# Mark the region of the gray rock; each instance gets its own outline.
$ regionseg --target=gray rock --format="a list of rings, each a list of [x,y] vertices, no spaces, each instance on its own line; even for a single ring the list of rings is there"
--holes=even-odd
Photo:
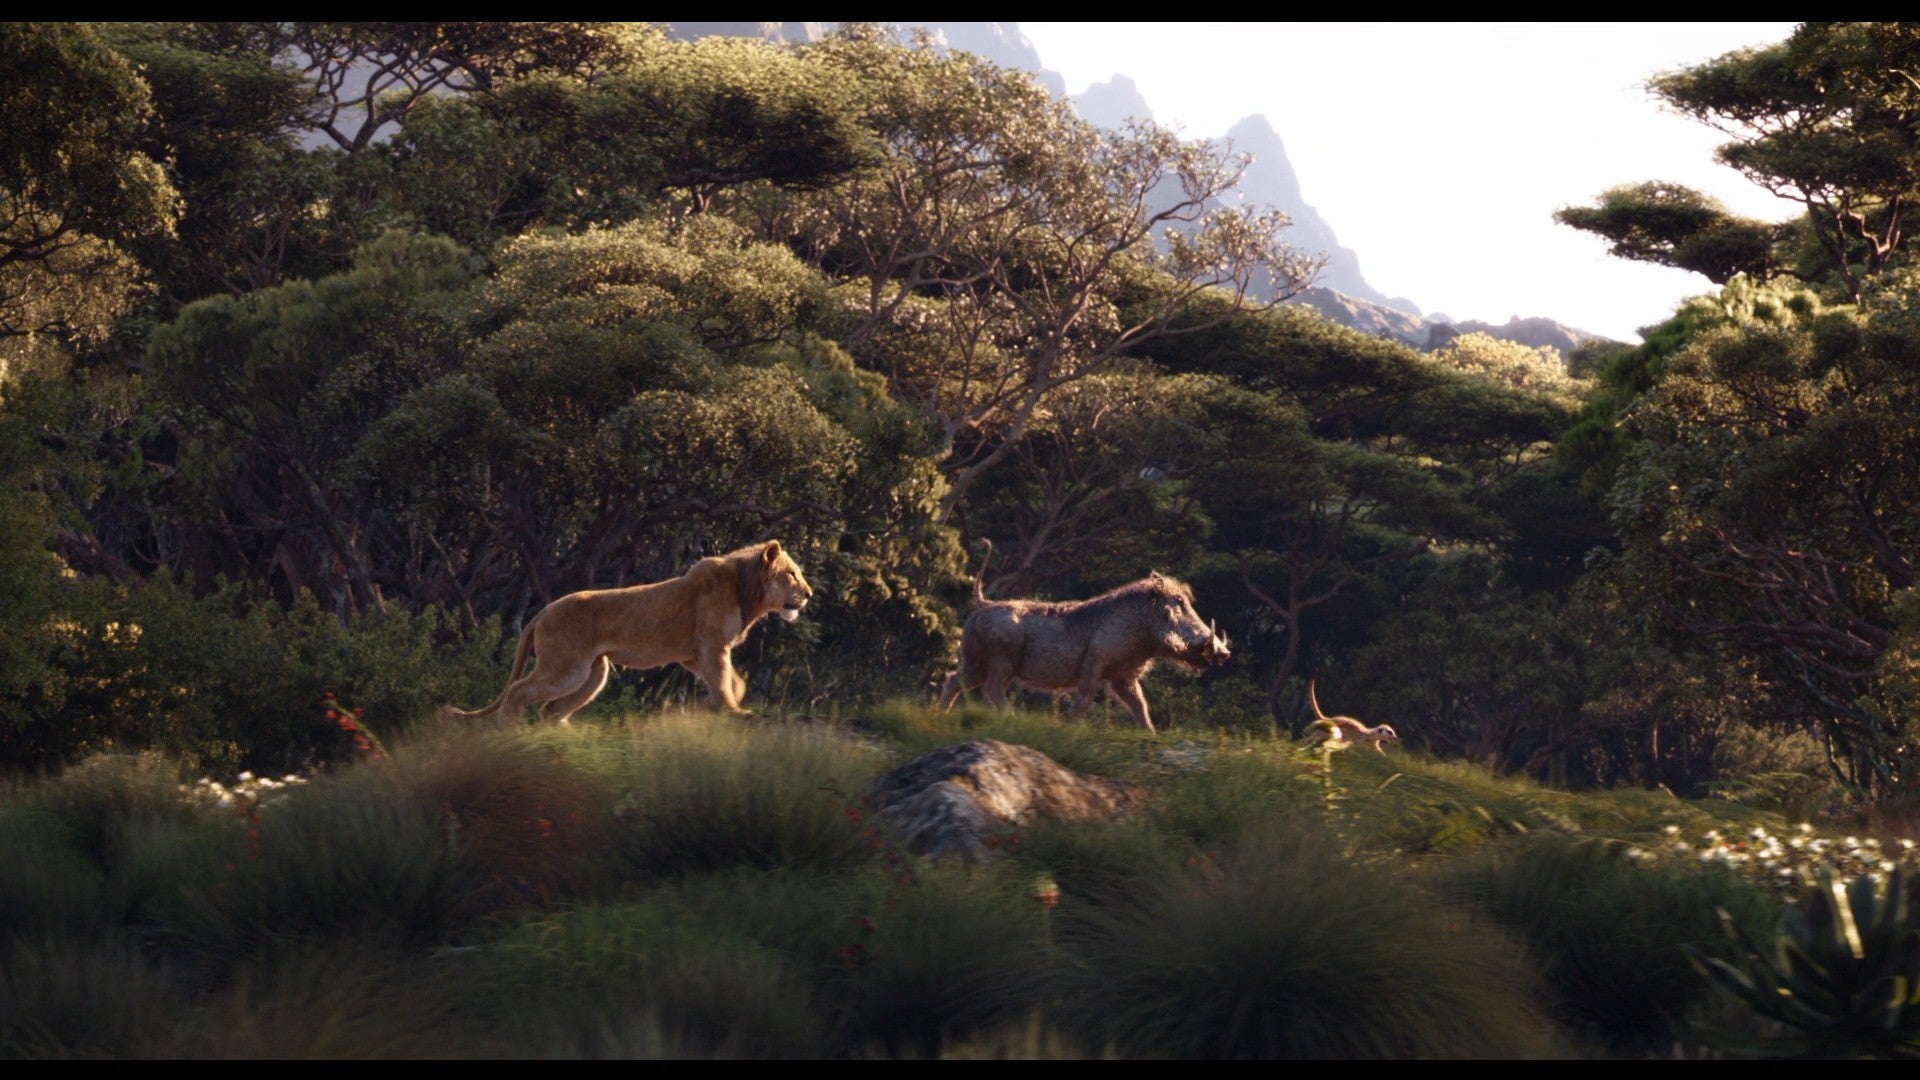
[[[951,858],[970,863],[985,861],[998,853],[992,840],[1012,827],[1043,817],[1064,820],[1110,819],[1135,807],[1146,799],[1146,789],[1138,783],[1076,773],[1036,750],[991,739],[977,739],[926,754],[875,780],[865,791],[875,819],[912,852],[936,860]]]

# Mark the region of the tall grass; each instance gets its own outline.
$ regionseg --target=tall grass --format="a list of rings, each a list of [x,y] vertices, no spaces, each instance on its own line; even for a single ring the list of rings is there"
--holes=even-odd
[[[349,770],[344,776],[319,779],[277,805],[262,808],[254,819],[226,822],[216,844],[204,851],[176,893],[155,900],[154,916],[177,941],[219,965],[234,965],[261,955],[282,941],[373,940],[395,949],[424,949],[451,939],[483,883],[461,863],[442,814],[399,797],[364,770]]]
[[[481,990],[476,997],[516,1045],[578,1046],[596,1053],[614,1052],[625,1039],[606,1040],[607,1033],[642,1033],[668,1047],[704,1056],[817,1057],[825,1046],[827,1021],[814,1006],[812,982],[791,959],[729,926],[724,912],[700,911],[669,895],[617,903],[589,905],[527,923],[484,947],[466,967]]]
[[[181,792],[182,766],[163,755],[150,752],[137,755],[100,753],[58,774],[33,781],[13,780],[0,795],[0,835],[30,833],[67,849],[105,869],[125,857],[128,835],[153,822],[185,822],[201,816]]]
[[[1675,969],[1678,941],[1718,946],[1717,904],[1764,937],[1774,908],[1707,872],[1657,873],[1552,837],[1660,837],[1663,824],[1699,830],[1752,811],[1637,792],[1569,794],[1412,754],[1345,751],[1326,777],[1290,742],[1257,736],[1166,739],[1024,713],[893,705],[835,724],[749,720],[687,712],[489,733],[452,728],[391,741],[390,754],[222,807],[186,796],[166,760],[118,758],[0,789],[0,1054],[22,1057],[895,1057],[1525,1057],[1557,1055],[1573,1042],[1626,1056],[1652,1052],[1703,1004]],[[1112,822],[1023,821],[1002,835],[1001,858],[977,867],[939,867],[901,853],[859,809],[868,781],[917,753],[982,734],[1032,746],[1081,772],[1130,777],[1152,787],[1147,806]],[[1436,841],[1465,814],[1481,824],[1455,844]]]
[[[552,904],[592,894],[615,872],[607,853],[614,835],[613,792],[604,782],[567,760],[559,748],[508,735],[490,734],[478,738],[456,732],[444,732],[408,746],[378,772],[378,778],[391,797],[436,818],[465,871],[479,881],[479,892],[471,898],[468,914],[476,918],[520,906]]]
[[[984,705],[962,703],[947,711],[897,700],[860,709],[851,716],[852,723],[900,747],[906,758],[976,738],[990,738],[1035,749],[1071,770],[1105,776],[1126,775],[1159,744],[1156,737],[1134,728],[1101,726],[1082,719],[1066,718],[1024,710],[997,710]]]
[[[419,954],[394,950],[385,936],[362,938],[335,936],[323,942],[276,942],[235,970],[231,978],[190,1014],[179,1037],[183,1055],[199,1059],[294,1060],[412,1059],[490,1057],[514,1054],[517,1048],[471,1018],[450,983],[451,974]]]
[[[181,989],[160,969],[146,962],[124,936],[109,934],[85,941],[21,936],[0,944],[0,1058],[23,1059],[168,1057],[180,1053],[172,1035],[180,1013]]]
[[[1779,920],[1780,903],[1728,867],[1714,862],[1645,867],[1625,856],[1622,845],[1581,837],[1541,834],[1487,849],[1434,871],[1434,887],[1444,895],[1473,904],[1525,942],[1543,972],[1556,1013],[1586,1037],[1617,1052],[1636,1053],[1668,1047],[1683,1030],[1691,1012],[1707,1003],[1712,986],[1691,968],[1678,946],[1688,943],[1730,960],[1735,958],[1716,910],[1725,909],[1754,940],[1769,940]]]
[[[769,873],[738,868],[633,891],[627,900],[583,907],[528,922],[478,950],[465,962],[482,1010],[501,1015],[523,1041],[591,1046],[603,1031],[655,1032],[667,1046],[730,1056],[938,1056],[949,1043],[1005,1028],[1032,1015],[1044,1003],[1052,957],[1046,943],[1044,911],[1033,898],[1026,874],[983,869],[930,869],[902,878],[877,866],[823,874]],[[535,1012],[520,1016],[518,1002],[541,1001]]]
[[[875,840],[843,808],[888,762],[879,752],[829,727],[753,724],[732,718],[688,713],[670,713],[628,723],[612,742],[592,748],[593,768],[618,790],[616,847],[633,871],[645,876],[697,873],[737,866],[817,870],[857,865],[872,858]]]
[[[1094,1046],[1110,1041],[1122,1054],[1177,1058],[1463,1058],[1544,1056],[1557,1051],[1549,1024],[1534,1004],[1532,974],[1519,948],[1377,865],[1346,859],[1325,832],[1270,825],[1248,828],[1221,856],[1159,883],[1135,902],[1103,906],[1061,904],[1060,934],[1069,961],[1059,971],[1059,1012],[1068,1030]]]
[[[1174,775],[1163,785],[1164,795],[1152,808],[1155,821],[1200,845],[1232,840],[1246,825],[1276,816],[1299,820],[1303,828],[1320,817],[1321,787],[1288,744],[1262,741],[1258,744],[1227,742],[1213,748],[1207,760],[1194,770]]]

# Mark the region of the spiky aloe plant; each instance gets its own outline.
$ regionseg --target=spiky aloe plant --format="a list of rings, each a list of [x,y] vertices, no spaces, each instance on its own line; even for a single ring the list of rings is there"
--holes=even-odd
[[[1806,896],[1786,911],[1778,948],[1764,952],[1722,912],[1728,931],[1745,955],[1743,969],[1683,945],[1693,966],[1741,999],[1759,1015],[1778,1023],[1791,1033],[1782,1044],[1765,1048],[1763,1052],[1822,1059],[1847,1058],[1920,1057],[1920,928],[1911,923],[1905,873],[1897,868],[1883,880],[1866,874],[1842,885],[1823,867]]]

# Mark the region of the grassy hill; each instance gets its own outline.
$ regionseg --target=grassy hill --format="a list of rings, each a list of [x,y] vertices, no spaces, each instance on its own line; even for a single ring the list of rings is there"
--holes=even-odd
[[[681,711],[615,716],[560,729],[415,731],[323,775],[219,782],[186,776],[163,756],[103,757],[0,794],[1,1055],[16,1057],[1634,1057],[1707,1054],[1718,1036],[1762,1033],[1686,964],[1682,943],[1734,959],[1716,907],[1759,940],[1772,940],[1784,903],[1817,864],[1859,870],[1905,854],[1893,838],[1846,840],[1747,806],[1635,790],[1572,794],[1411,753],[1317,752],[1268,736],[1145,733],[1030,713],[928,710],[901,702],[843,716],[729,718]],[[1146,809],[1118,822],[1010,825],[987,865],[934,865],[904,852],[866,816],[862,786],[918,753],[979,735],[1034,747],[1073,769],[1145,782],[1154,793]]]

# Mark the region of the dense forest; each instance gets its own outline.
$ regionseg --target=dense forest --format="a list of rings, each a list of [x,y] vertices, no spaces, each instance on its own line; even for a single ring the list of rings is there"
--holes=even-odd
[[[1235,643],[1235,661],[1200,678],[1158,677],[1155,712],[1176,729],[1300,733],[1309,678],[1344,711],[1395,726],[1405,745],[1566,788],[1626,787],[1867,801],[1905,794],[1920,699],[1920,315],[1904,215],[1920,191],[1920,33],[1903,25],[1807,24],[1781,45],[1709,60],[1652,84],[1667,104],[1727,132],[1721,158],[1806,212],[1782,226],[1736,218],[1706,196],[1657,181],[1619,187],[1559,215],[1631,257],[1700,272],[1704,291],[1632,346],[1592,346],[1569,358],[1472,334],[1426,354],[1278,303],[1312,283],[1317,257],[1288,246],[1285,217],[1228,199],[1244,161],[1149,124],[1096,130],[1024,74],[864,24],[797,47],[723,37],[681,42],[644,23],[7,24],[0,29],[0,466],[0,762],[15,770],[58,768],[107,747],[155,747],[212,769],[303,769],[354,749],[313,704],[332,691],[388,724],[494,695],[520,626],[558,595],[675,576],[697,558],[776,536],[800,559],[819,595],[801,622],[758,630],[739,656],[756,707],[808,714],[930,693],[948,670],[987,539],[987,595],[1075,599],[1158,570],[1182,578]],[[684,672],[626,672],[603,702],[656,705],[697,691]]]

